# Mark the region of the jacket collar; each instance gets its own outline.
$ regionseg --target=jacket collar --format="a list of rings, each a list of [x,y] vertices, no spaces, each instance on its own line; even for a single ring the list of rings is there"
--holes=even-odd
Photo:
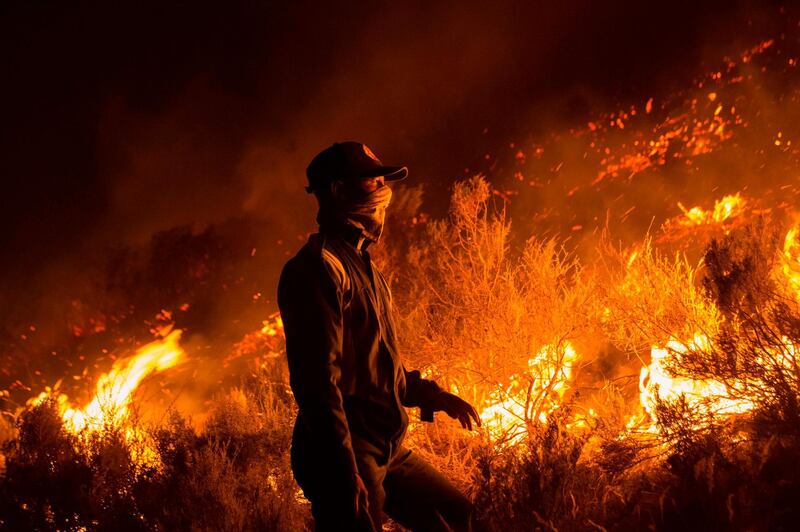
[[[327,235],[340,237],[352,246],[358,251],[365,251],[373,243],[370,239],[365,237],[361,229],[346,223],[340,223],[338,224],[328,224],[320,225],[319,230],[320,233]],[[359,243],[361,243],[361,247],[359,249]]]

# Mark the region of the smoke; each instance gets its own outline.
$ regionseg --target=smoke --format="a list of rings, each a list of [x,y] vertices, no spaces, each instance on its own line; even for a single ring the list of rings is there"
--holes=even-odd
[[[685,58],[713,17],[722,17],[716,7],[677,6],[653,12],[628,1],[601,8],[585,1],[564,6],[524,5],[509,1],[489,6],[459,2],[404,4],[356,3],[346,7],[303,2],[280,6],[242,4],[220,9],[196,3],[170,6],[84,6],[73,9],[27,5],[8,7],[4,33],[13,74],[6,100],[14,109],[9,126],[15,129],[6,164],[13,183],[10,219],[19,235],[14,243],[19,247],[35,241],[48,248],[58,239],[57,249],[39,249],[47,258],[65,252],[97,231],[101,238],[139,238],[179,223],[208,224],[244,212],[277,220],[297,219],[296,205],[311,206],[302,196],[303,168],[312,155],[336,139],[353,138],[370,142],[384,159],[408,162],[418,179],[447,183],[482,154],[477,147],[484,127],[528,127],[531,108],[544,108],[567,87],[588,86],[599,92],[616,91],[629,80]],[[51,238],[33,238],[46,231],[34,219],[66,221]],[[308,224],[293,222],[289,226],[308,228]]]

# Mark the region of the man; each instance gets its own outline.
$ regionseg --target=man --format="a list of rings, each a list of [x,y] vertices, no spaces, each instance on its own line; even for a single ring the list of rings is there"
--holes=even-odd
[[[284,325],[291,386],[299,409],[293,437],[292,466],[297,481],[310,501],[317,530],[381,530],[384,511],[402,525],[413,530],[470,530],[471,504],[454,486],[424,461],[401,445],[408,421],[404,406],[420,407],[423,420],[432,421],[433,411],[444,411],[469,429],[481,419],[471,405],[403,366],[397,348],[391,296],[386,281],[370,260],[367,248],[380,239],[392,191],[385,183],[406,178],[408,168],[384,166],[365,144],[342,141],[319,153],[307,167],[308,191],[317,197],[319,230],[285,266],[278,286],[278,301]]]

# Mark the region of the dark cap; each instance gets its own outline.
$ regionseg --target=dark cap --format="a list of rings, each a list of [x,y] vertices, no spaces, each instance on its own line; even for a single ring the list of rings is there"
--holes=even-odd
[[[305,189],[310,193],[317,188],[338,180],[345,181],[373,177],[384,176],[386,181],[394,181],[404,179],[408,173],[407,168],[402,166],[385,166],[365,144],[352,141],[335,143],[315,156],[307,168],[306,173],[310,185]]]

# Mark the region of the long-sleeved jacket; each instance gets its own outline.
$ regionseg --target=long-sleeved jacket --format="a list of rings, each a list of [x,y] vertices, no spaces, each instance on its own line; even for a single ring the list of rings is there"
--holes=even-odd
[[[382,449],[396,448],[409,422],[403,406],[421,406],[424,419],[430,420],[435,401],[441,390],[434,382],[423,379],[418,371],[407,371],[401,362],[397,347],[390,291],[384,278],[372,264],[366,251],[359,251],[355,245],[358,235],[341,231],[323,231],[310,237],[308,242],[284,267],[278,287],[278,301],[284,326],[291,385],[299,410],[295,428],[295,444],[321,454],[338,465],[337,469],[354,475],[357,471],[353,445],[354,439]]]

